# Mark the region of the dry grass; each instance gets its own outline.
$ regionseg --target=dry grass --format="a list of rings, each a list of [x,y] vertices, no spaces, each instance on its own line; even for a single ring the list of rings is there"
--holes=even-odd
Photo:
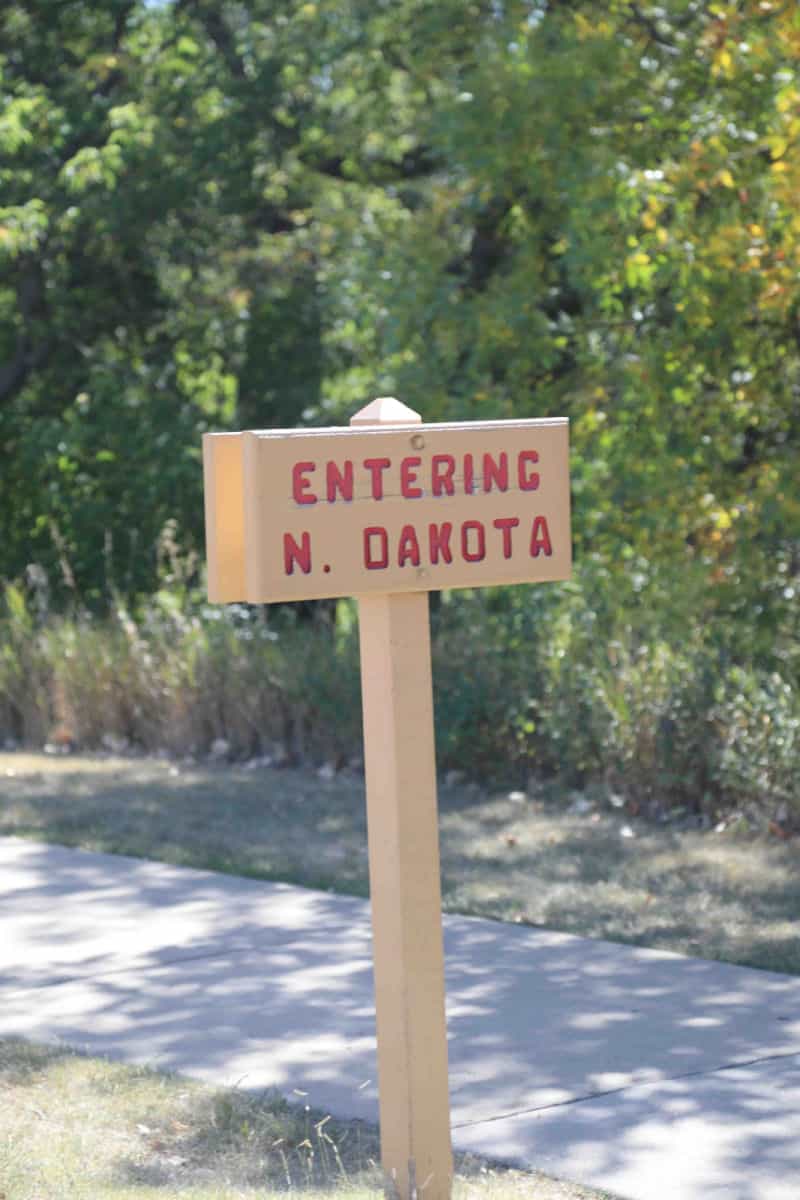
[[[571,584],[544,589],[493,589],[443,594],[431,620],[437,746],[441,768],[462,770],[471,778],[518,785],[530,775],[604,783],[652,814],[686,804],[717,821],[735,811],[800,832],[800,701],[793,639],[788,626],[757,654],[746,619],[724,629],[701,618],[704,602],[681,575],[681,589],[656,592],[652,608],[638,592],[631,610],[603,567],[597,575],[584,561]],[[207,605],[185,587],[193,568],[180,560],[172,534],[167,531],[160,553],[172,582],[131,610],[114,594],[106,618],[46,613],[46,597],[17,585],[0,585],[0,743],[39,748],[48,742],[68,744],[82,752],[124,747],[146,754],[201,757],[223,748],[235,762],[267,753],[299,766],[354,763],[362,744],[356,605],[353,599],[338,601],[332,625],[318,608],[314,620],[301,619],[295,607]]]
[[[562,796],[488,792],[461,786],[440,788],[443,898],[447,909],[777,970],[800,973],[800,842],[733,830],[721,834],[634,820],[599,799],[595,805],[580,796],[582,812],[569,812]],[[17,753],[0,755],[0,833],[366,895],[368,887],[363,781],[353,772],[324,779],[312,771],[178,765],[162,760],[67,757]]]
[[[180,1078],[85,1057],[60,1048],[45,1048],[14,1040],[0,1041],[0,1181],[2,1200],[224,1200],[265,1200],[288,1192],[305,1200],[374,1200],[382,1194],[376,1129],[359,1122],[338,1121],[271,1095],[256,1098],[231,1090],[216,1089]],[[473,1158],[458,1160],[454,1200],[602,1200],[604,1194],[531,1174],[508,1170]]]

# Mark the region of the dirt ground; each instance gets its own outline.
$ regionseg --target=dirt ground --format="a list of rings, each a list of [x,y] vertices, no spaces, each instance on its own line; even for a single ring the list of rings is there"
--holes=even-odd
[[[783,841],[770,835],[682,828],[634,819],[605,800],[543,790],[537,794],[489,792],[461,784],[439,788],[443,898],[446,909],[782,971],[800,973],[800,839]],[[0,754],[0,833],[366,895],[368,884],[364,787],[359,774],[249,766],[184,764],[149,758],[61,756],[17,752]]]

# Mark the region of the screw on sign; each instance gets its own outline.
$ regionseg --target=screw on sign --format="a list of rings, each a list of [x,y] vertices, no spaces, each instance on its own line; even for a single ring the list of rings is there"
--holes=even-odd
[[[358,598],[368,821],[382,1162],[400,1200],[419,1192],[428,1200],[446,1200],[452,1183],[428,596],[430,589],[566,580],[571,568],[567,421],[563,419],[423,424],[419,415],[393,398],[380,398],[352,417],[350,427],[205,435],[203,444],[209,600],[269,602],[352,595]]]

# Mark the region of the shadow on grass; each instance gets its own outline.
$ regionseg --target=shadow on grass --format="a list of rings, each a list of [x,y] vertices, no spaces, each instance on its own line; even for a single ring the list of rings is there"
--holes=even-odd
[[[255,1095],[242,1090],[210,1088],[181,1077],[89,1057],[64,1047],[39,1046],[20,1039],[0,1040],[0,1085],[15,1089],[15,1100],[45,1123],[48,1151],[38,1148],[35,1128],[27,1150],[46,1167],[49,1157],[57,1174],[64,1168],[62,1187],[71,1187],[70,1144],[75,1138],[64,1118],[64,1109],[80,1110],[81,1166],[89,1169],[96,1185],[124,1189],[126,1196],[131,1188],[164,1189],[169,1197],[197,1187],[215,1196],[253,1189],[259,1194],[289,1192],[300,1195],[344,1188],[350,1197],[354,1188],[377,1196],[383,1192],[378,1130],[364,1121],[335,1119],[300,1102],[292,1104],[273,1091]],[[495,1179],[517,1174],[483,1157],[462,1153],[455,1156],[456,1171],[463,1180],[481,1180],[489,1171]],[[119,1152],[120,1132],[128,1149]],[[107,1137],[110,1125],[118,1137]]]
[[[598,813],[594,820],[465,788],[442,788],[440,796],[443,899],[448,910],[523,923],[782,971],[800,972],[797,915],[800,911],[800,846],[636,824],[634,839],[620,837],[625,818]],[[73,760],[64,763],[38,758],[47,770],[19,775],[7,785],[0,832],[222,872],[362,896],[369,894],[363,780],[351,774],[324,781],[311,771],[180,767],[153,760]]]
[[[350,776],[322,782],[313,773],[290,770],[250,772],[228,768],[180,768],[152,760],[128,761],[116,767],[112,759],[104,771],[61,770],[59,761],[51,770],[18,777],[6,790],[7,801],[0,817],[0,835],[15,835],[251,877],[366,895],[366,821],[362,781]]]
[[[225,1183],[228,1188],[255,1188],[299,1194],[350,1185],[371,1186],[378,1193],[381,1183],[377,1130],[365,1123],[332,1120],[327,1113],[289,1104],[276,1094],[254,1097],[238,1091],[193,1091],[190,1101],[176,1106],[177,1116],[161,1110],[157,1126],[144,1125],[150,1131],[145,1140],[145,1155],[123,1158],[113,1165],[113,1178],[119,1184],[169,1188]],[[138,1127],[154,1119],[154,1109],[147,1106],[139,1116]]]
[[[18,1037],[0,1041],[0,1081],[6,1087],[22,1087],[29,1086],[41,1080],[48,1070],[55,1064],[74,1058],[75,1052],[68,1048],[59,1046],[36,1045]]]
[[[291,1104],[274,1092],[258,1096],[233,1090],[211,1089],[175,1076],[89,1058],[65,1048],[41,1046],[13,1039],[0,1042],[0,1082],[15,1090],[18,1104],[29,1107],[47,1127],[48,1153],[30,1143],[31,1159],[66,1158],[65,1184],[69,1179],[69,1143],[75,1139],[63,1116],[65,1108],[81,1110],[81,1153],[93,1176],[120,1187],[169,1188],[168,1194],[198,1185],[228,1189],[253,1188],[299,1193],[349,1185],[380,1187],[378,1132],[360,1121],[337,1121],[302,1104]],[[127,1150],[120,1153],[116,1138],[107,1139],[109,1123],[124,1134]],[[60,1149],[57,1141],[63,1134],[66,1144]]]

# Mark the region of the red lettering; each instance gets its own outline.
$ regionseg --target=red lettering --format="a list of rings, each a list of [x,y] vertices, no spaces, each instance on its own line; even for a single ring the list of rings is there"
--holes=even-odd
[[[423,491],[419,486],[415,486],[417,478],[416,470],[421,464],[421,458],[417,457],[406,457],[401,462],[401,492],[404,498],[419,498],[423,496]]]
[[[508,457],[506,452],[500,452],[498,464],[488,452],[483,455],[483,488],[486,493],[490,492],[495,483],[501,492],[508,491]]]
[[[503,556],[506,560],[512,558],[512,539],[511,530],[519,525],[519,519],[515,517],[499,518],[493,520],[493,526],[497,529],[501,531]]]
[[[540,477],[538,473],[527,469],[529,464],[535,464],[539,462],[539,454],[534,450],[522,450],[518,457],[518,478],[520,491],[532,491],[538,489],[540,481]]]
[[[450,547],[450,539],[452,532],[452,525],[449,521],[437,525],[432,522],[429,526],[429,550],[430,560],[432,565],[438,564],[440,555],[445,563],[452,563],[452,553]]]
[[[293,498],[297,504],[313,504],[317,502],[317,496],[310,492],[311,481],[303,477],[316,469],[314,462],[299,462],[294,465],[292,472]]]
[[[353,462],[347,459],[343,465],[343,471],[341,471],[335,462],[329,461],[326,466],[327,500],[330,504],[335,501],[337,488],[342,499],[346,501],[353,501]]]
[[[455,469],[455,460],[450,454],[434,454],[432,458],[432,491],[434,496],[445,494],[452,496],[454,492],[453,476]]]
[[[383,498],[383,483],[382,474],[391,464],[389,458],[365,459],[363,466],[371,472],[371,494],[373,499],[380,500]]]
[[[388,565],[389,560],[388,553],[388,536],[384,527],[366,527],[364,531],[364,563],[367,569],[385,569]],[[379,557],[375,557],[373,551],[373,540],[377,536],[379,543]]]
[[[413,566],[420,566],[420,551],[417,536],[413,525],[405,525],[402,530],[400,535],[398,549],[398,565],[402,568],[409,560]]]
[[[470,562],[482,561],[485,556],[485,532],[483,524],[477,521],[467,521],[462,524],[461,535],[461,543],[462,555],[465,561]],[[477,540],[474,549],[470,549],[469,542],[469,534],[474,531],[477,536]]]
[[[552,550],[546,518],[543,516],[538,516],[534,518],[532,527],[530,549],[530,553],[532,557],[537,557],[541,551],[547,556],[551,556]]]
[[[464,455],[464,489],[466,494],[472,494],[473,490],[474,474],[474,469],[473,456],[468,453]]]
[[[286,575],[293,575],[295,561],[305,575],[311,572],[311,550],[310,535],[307,531],[301,534],[301,541],[299,545],[291,533],[284,533],[284,566]]]

